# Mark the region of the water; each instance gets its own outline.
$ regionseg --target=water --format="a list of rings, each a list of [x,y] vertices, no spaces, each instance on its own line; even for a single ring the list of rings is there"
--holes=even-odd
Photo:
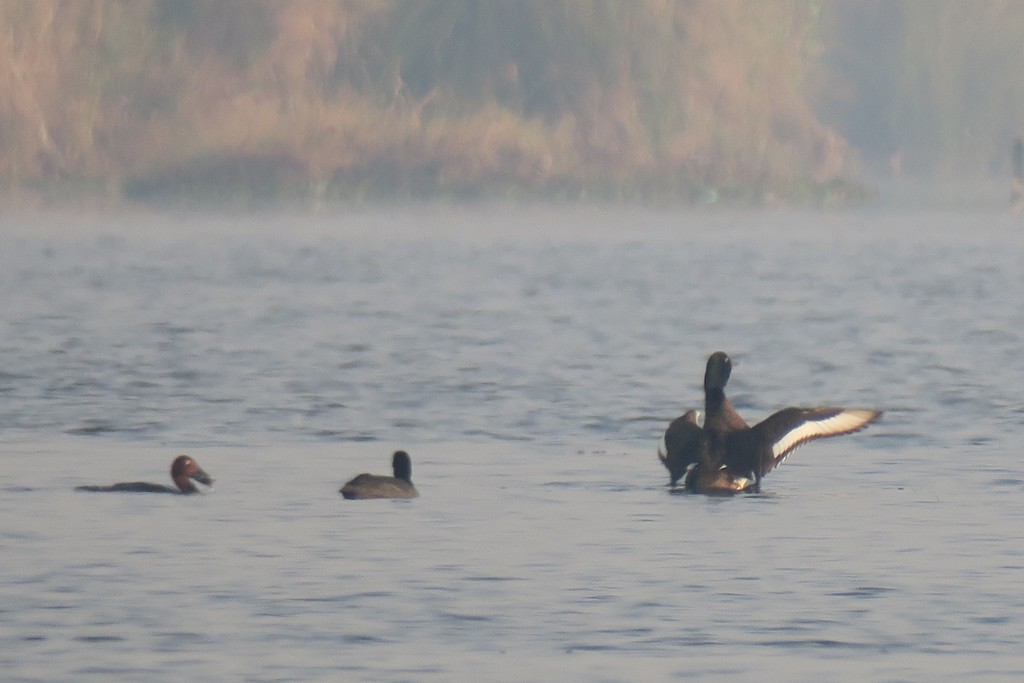
[[[1024,629],[1024,480],[1019,456],[1024,418],[1024,225],[1007,215],[978,213],[724,213],[499,207],[422,207],[333,214],[8,216],[0,221],[0,492],[0,667],[11,681],[586,680],[1018,680],[1024,673],[1018,645]],[[729,395],[750,421],[788,404],[837,404],[885,409],[884,421],[857,435],[804,446],[765,480],[765,494],[726,499],[669,494],[654,450],[668,421],[699,402],[704,360],[718,348],[737,360]],[[187,497],[74,492],[74,485],[141,479],[166,483],[170,460],[180,451],[191,453],[218,482],[210,495]],[[410,450],[419,500],[343,502],[338,486],[359,471],[385,472],[395,448]]]

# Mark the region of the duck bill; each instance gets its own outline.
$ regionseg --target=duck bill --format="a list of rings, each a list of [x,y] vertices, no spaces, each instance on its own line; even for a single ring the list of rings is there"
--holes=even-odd
[[[207,474],[204,470],[200,469],[191,474],[190,478],[209,487],[213,485],[214,479]]]

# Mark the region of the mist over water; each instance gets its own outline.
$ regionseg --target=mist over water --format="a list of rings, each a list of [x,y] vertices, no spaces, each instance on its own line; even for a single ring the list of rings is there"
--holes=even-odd
[[[1024,554],[1019,453],[1024,391],[1024,240],[1019,219],[993,212],[752,213],[509,207],[427,207],[319,214],[8,216],[0,227],[0,434],[0,551],[7,565],[0,586],[0,664],[13,680],[311,680],[628,680],[668,678],[913,680],[950,673],[974,680],[1019,679]],[[836,404],[884,409],[884,420],[860,434],[802,447],[764,481],[765,494],[726,500],[668,494],[655,450],[668,421],[700,403],[704,360],[720,348],[737,360],[728,392],[751,423],[786,405]],[[218,482],[202,497],[84,494],[73,486],[145,479],[168,484],[167,468],[176,452],[189,452]],[[419,500],[354,503],[340,499],[339,485],[358,472],[386,473],[396,448],[410,451]]]

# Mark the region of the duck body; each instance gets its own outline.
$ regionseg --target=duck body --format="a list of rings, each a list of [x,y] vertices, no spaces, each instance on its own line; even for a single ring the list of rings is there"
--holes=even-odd
[[[418,497],[418,492],[411,481],[411,459],[405,451],[396,451],[393,456],[392,461],[394,476],[375,475],[366,473],[360,474],[349,481],[341,488],[340,492],[344,498],[356,500],[363,499],[410,499]]]
[[[193,480],[211,487],[214,481],[190,456],[180,455],[172,462],[171,471],[171,477],[178,488],[147,482],[124,482],[103,486],[92,485],[78,486],[76,490],[92,492],[168,493],[188,495],[198,493],[199,489],[194,485]]]
[[[182,493],[179,489],[164,485],[153,483],[140,481],[138,482],[121,482],[109,485],[84,485],[76,487],[76,490],[94,492],[122,492],[145,493],[163,493],[180,494]]]
[[[779,411],[751,427],[742,419],[725,396],[724,389],[731,372],[731,359],[722,352],[717,352],[709,358],[705,376],[705,415],[703,427],[698,424],[697,412],[692,410],[672,422],[665,433],[663,449],[659,450],[659,457],[670,474],[670,484],[674,487],[681,478],[685,490],[708,494],[728,494],[759,491],[762,478],[781,464],[792,451],[808,441],[857,432],[882,416],[878,410],[831,407],[801,408],[791,407]]]

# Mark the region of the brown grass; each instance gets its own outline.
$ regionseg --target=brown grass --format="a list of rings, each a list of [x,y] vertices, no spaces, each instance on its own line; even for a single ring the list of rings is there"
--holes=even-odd
[[[561,36],[553,36],[551,63],[540,72],[523,72],[515,54],[490,60],[501,65],[496,73],[474,74],[464,82],[437,80],[430,90],[412,93],[403,79],[410,58],[393,39],[409,5],[386,0],[189,3],[192,14],[167,17],[153,0],[125,4],[109,0],[40,1],[0,3],[0,23],[18,28],[0,42],[0,103],[0,176],[7,185],[91,180],[100,187],[135,198],[186,196],[271,199],[290,196],[473,195],[577,196],[582,194],[700,196],[711,191],[759,202],[764,196],[796,196],[808,188],[841,186],[849,175],[849,152],[842,138],[816,121],[802,87],[808,65],[806,20],[812,3],[730,0],[654,1],[589,11],[580,3],[583,43],[560,46]],[[537,77],[555,94],[530,108],[524,105]],[[604,59],[592,67],[588,40],[607,40]],[[439,9],[456,12],[460,3],[436,3]],[[543,18],[543,3],[530,10]],[[246,23],[232,21],[244,9]]]

